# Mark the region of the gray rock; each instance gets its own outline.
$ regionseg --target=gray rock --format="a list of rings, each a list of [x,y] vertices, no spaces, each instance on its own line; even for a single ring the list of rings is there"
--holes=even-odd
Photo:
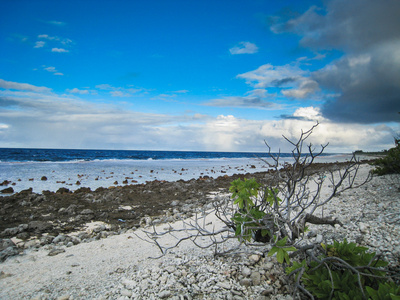
[[[254,264],[258,262],[259,262],[259,261],[261,258],[261,256],[257,254],[254,254],[249,257],[250,262]]]
[[[132,291],[126,289],[122,289],[120,293],[121,293],[122,296],[131,297],[132,295]]]
[[[53,239],[53,243],[56,244],[62,242],[66,240],[66,236],[64,235],[59,235]]]
[[[167,290],[163,290],[165,291],[161,291],[158,295],[158,296],[160,299],[164,299],[170,297],[171,295],[171,291]]]
[[[48,231],[53,228],[52,224],[46,222],[40,221],[32,221],[28,223],[28,230],[40,233]]]
[[[231,284],[227,281],[221,281],[223,282],[218,282],[217,285],[218,286],[224,289],[229,290],[231,289]]]
[[[323,240],[323,236],[321,234],[317,234],[315,241],[316,243],[320,244]]]
[[[252,281],[253,285],[260,285],[261,281],[261,274],[258,272],[252,272],[252,273],[250,277]]]
[[[19,254],[19,252],[15,244],[9,239],[0,239],[0,262],[6,261],[5,260],[9,257],[14,256]]]
[[[272,286],[267,286],[262,292],[261,294],[264,296],[271,296],[269,295],[273,294],[274,290]]]
[[[251,275],[251,269],[247,267],[245,267],[241,270],[243,271],[241,272],[244,277],[247,277]]]
[[[249,287],[250,286],[252,285],[252,280],[248,278],[245,278],[240,280],[240,285]]]
[[[82,210],[80,214],[83,215],[90,215],[95,213],[90,209],[85,209],[83,210]]]
[[[51,250],[48,254],[48,256],[54,256],[65,252],[65,249],[59,248],[55,248]]]

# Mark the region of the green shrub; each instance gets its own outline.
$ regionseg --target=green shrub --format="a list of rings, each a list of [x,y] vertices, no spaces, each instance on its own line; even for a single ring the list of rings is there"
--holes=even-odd
[[[376,166],[376,167],[373,171],[373,173],[379,175],[379,176],[389,174],[399,174],[400,172],[400,139],[395,139],[396,147],[392,148],[388,150],[386,156],[383,157],[378,159],[372,164]]]
[[[381,268],[387,266],[387,262],[377,258],[376,254],[367,252],[368,248],[358,246],[354,243],[348,243],[346,239],[341,243],[336,241],[331,245],[327,245],[321,244],[326,252],[318,257],[319,261],[313,260],[307,264],[306,259],[299,263],[295,261],[292,266],[286,268],[287,274],[296,273],[296,270],[305,269],[301,280],[307,290],[319,299],[337,299],[341,300],[354,299],[365,299],[364,295],[368,295],[374,300],[400,300],[400,289],[395,284],[387,282],[385,276],[386,272]],[[298,279],[296,274],[296,280]]]

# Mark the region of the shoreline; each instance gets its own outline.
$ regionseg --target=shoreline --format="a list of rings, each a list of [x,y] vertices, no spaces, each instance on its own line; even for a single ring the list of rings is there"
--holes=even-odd
[[[156,180],[141,184],[136,184],[106,188],[100,187],[93,191],[85,186],[73,191],[65,187],[60,188],[56,192],[46,191],[35,193],[31,188],[9,196],[0,197],[1,206],[0,211],[0,237],[7,238],[14,234],[20,239],[26,240],[36,236],[40,238],[45,233],[55,236],[60,234],[80,230],[87,222],[98,221],[103,222],[112,227],[113,232],[128,228],[140,227],[143,222],[143,218],[168,215],[165,220],[169,222],[190,214],[190,208],[208,204],[207,193],[218,191],[228,192],[231,182],[238,178],[256,178],[260,183],[268,179],[270,171],[228,175],[226,174],[213,178],[206,175],[197,179],[170,181],[162,181]],[[338,167],[346,163],[314,163],[311,172],[319,172]],[[177,211],[184,207],[183,211]]]
[[[251,173],[265,171],[269,169],[263,161],[257,158],[229,159],[167,160],[127,160],[72,162],[45,162],[23,163],[0,163],[0,196],[7,195],[3,192],[13,193],[32,188],[34,193],[41,193],[48,190],[54,192],[61,188],[66,188],[74,190],[84,187],[94,190],[100,187],[122,186],[145,183],[156,180],[163,181],[173,181],[197,179],[204,176],[215,178],[226,175]],[[347,161],[351,159],[351,155],[317,157],[316,163],[331,163]],[[290,157],[283,157],[281,162],[290,161]]]

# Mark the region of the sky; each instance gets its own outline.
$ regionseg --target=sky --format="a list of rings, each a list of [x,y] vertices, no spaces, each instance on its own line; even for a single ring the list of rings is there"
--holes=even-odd
[[[155,0],[151,1],[71,0],[0,0],[0,147],[94,149],[225,151],[268,151],[265,142],[275,151],[289,152],[292,148],[283,137],[296,141],[302,132],[319,123],[307,141],[316,147],[330,143],[325,152],[380,151],[394,146],[393,137],[400,133],[400,0],[386,0],[275,1],[269,0]]]

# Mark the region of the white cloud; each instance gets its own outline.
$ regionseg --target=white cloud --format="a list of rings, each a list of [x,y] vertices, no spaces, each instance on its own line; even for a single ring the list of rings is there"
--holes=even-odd
[[[69,52],[70,51],[63,48],[52,48],[51,50],[52,52],[63,53]]]
[[[48,66],[50,67],[43,66],[44,70],[48,71],[49,72],[53,73],[53,75],[59,76],[63,76],[64,74],[60,72],[58,72],[54,66]]]
[[[229,50],[232,55],[241,54],[253,54],[258,52],[258,48],[255,44],[248,42],[240,42],[239,45],[231,48]]]
[[[95,87],[102,90],[112,90],[115,88],[108,84],[99,84],[101,85],[96,85]]]
[[[37,38],[41,39],[54,40],[58,39],[57,37],[53,37],[46,34],[42,34],[37,36],[39,37]]]
[[[272,88],[279,88],[284,96],[292,98],[304,99],[313,95],[320,90],[318,83],[314,80],[309,78],[309,72],[304,71],[295,65],[274,66],[270,64],[265,64],[252,71],[237,75],[237,78],[245,79],[247,84],[257,89]]]
[[[19,90],[25,91],[42,92],[51,92],[51,89],[46,87],[38,87],[30,84],[24,83],[20,83],[8,81],[6,81],[2,79],[0,79],[0,88],[6,89]]]
[[[45,43],[44,41],[37,41],[35,44],[34,48],[40,48],[44,47]]]
[[[60,26],[64,26],[67,24],[65,22],[57,21],[48,21],[47,23],[54,25]]]
[[[49,72],[56,72],[56,68],[52,66],[48,66],[50,67],[44,67],[45,70]]]
[[[264,139],[272,146],[274,151],[289,152],[288,144],[283,141],[282,134],[291,139],[298,138],[302,130],[308,130],[318,119],[320,123],[309,141],[316,145],[329,143],[328,152],[350,152],[358,149],[369,150],[379,150],[391,147],[393,143],[393,133],[398,129],[387,126],[375,126],[355,124],[347,125],[332,122],[321,116],[319,109],[314,107],[300,107],[292,115],[280,120],[253,120],[238,118],[233,115],[220,115],[216,117],[193,113],[177,114],[153,114],[130,110],[125,105],[116,103],[104,104],[86,102],[78,96],[88,91],[75,88],[68,91],[75,96],[70,97],[49,93],[50,89],[26,84],[0,80],[0,116],[1,124],[8,125],[0,127],[5,132],[12,127],[13,135],[4,134],[0,140],[0,148],[11,144],[20,147],[52,147],[63,148],[67,147],[84,148],[149,149],[177,149],[178,145],[180,150],[260,151],[266,151]],[[262,90],[254,92],[262,94]]]
[[[132,96],[129,93],[125,93],[121,91],[110,91],[110,94],[114,97],[127,97]]]
[[[81,90],[77,88],[74,88],[70,90],[67,89],[67,92],[75,94],[89,94],[89,91],[87,90]]]

